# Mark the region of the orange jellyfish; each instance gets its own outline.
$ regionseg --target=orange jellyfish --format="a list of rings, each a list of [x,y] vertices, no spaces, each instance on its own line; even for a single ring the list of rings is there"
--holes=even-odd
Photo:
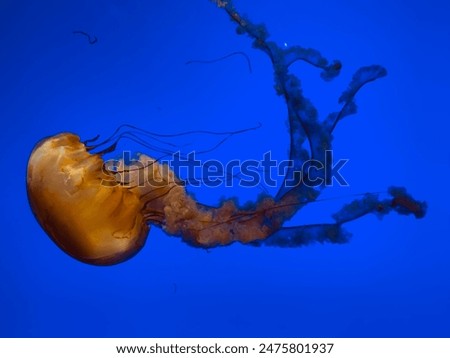
[[[333,216],[335,222],[289,227],[283,225],[300,209],[317,199],[328,179],[326,154],[332,149],[332,133],[337,124],[346,116],[356,113],[355,94],[366,84],[386,75],[385,69],[377,65],[360,68],[340,98],[341,110],[332,113],[323,120],[318,119],[318,111],[303,94],[299,79],[288,70],[295,61],[305,61],[322,70],[321,77],[329,81],[340,73],[341,65],[339,61],[328,62],[317,50],[298,47],[279,46],[267,40],[268,35],[264,25],[256,25],[238,13],[230,1],[216,1],[218,7],[225,10],[238,27],[238,34],[248,34],[253,40],[253,46],[267,54],[273,65],[277,94],[284,97],[287,106],[290,137],[290,159],[293,164],[288,170],[276,196],[264,196],[251,205],[240,207],[232,200],[225,201],[218,207],[207,206],[197,202],[187,193],[183,183],[168,166],[149,156],[141,155],[138,160],[139,166],[119,161],[115,167],[106,166],[101,152],[93,153],[94,146],[89,146],[75,134],[63,133],[44,139],[36,145],[29,159],[27,171],[27,187],[29,202],[37,220],[51,239],[66,253],[83,262],[98,265],[112,265],[131,258],[143,247],[152,225],[160,227],[170,235],[178,236],[192,246],[207,248],[239,242],[245,244],[287,247],[296,247],[315,242],[345,243],[350,236],[341,225],[370,213],[381,216],[393,211],[402,214],[412,214],[419,218],[425,216],[426,204],[415,200],[401,187],[388,188],[389,198],[380,199],[374,194],[369,194],[346,205]]]
[[[185,188],[167,165],[162,165],[152,158],[141,154],[138,163],[144,163],[141,167],[127,166],[122,159],[114,170],[107,170],[100,154],[90,154],[85,144],[81,142],[79,137],[70,133],[62,133],[44,140],[37,144],[29,159],[27,177],[28,198],[37,219],[47,233],[59,247],[72,256],[84,262],[101,265],[113,264],[130,258],[144,246],[149,230],[149,224],[158,225],[171,235],[178,235],[194,246],[209,247],[229,244],[236,240],[245,243],[266,238],[281,226],[280,220],[272,220],[276,216],[287,215],[294,210],[286,199],[279,201],[277,207],[273,198],[267,198],[259,202],[253,211],[240,211],[231,199],[218,208],[209,208],[198,203],[186,193]]]

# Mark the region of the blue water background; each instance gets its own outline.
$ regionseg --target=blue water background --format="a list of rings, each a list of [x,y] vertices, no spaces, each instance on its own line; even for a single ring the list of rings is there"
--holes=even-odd
[[[226,162],[232,159],[259,159],[270,149],[277,160],[287,159],[289,145],[284,101],[274,93],[272,70],[268,57],[252,48],[249,38],[237,35],[225,13],[206,0],[184,1],[48,1],[3,0],[0,4],[0,132],[3,157],[0,270],[0,337],[283,337],[391,337],[450,337],[449,126],[450,3],[444,0],[416,1],[385,0],[369,1],[262,1],[236,0],[235,6],[255,22],[265,22],[274,42],[317,48],[328,58],[343,61],[342,75],[329,84],[322,81],[317,70],[300,63],[291,68],[301,78],[305,93],[319,109],[321,117],[338,108],[337,99],[359,66],[377,64],[387,67],[388,76],[365,87],[358,96],[359,113],[342,121],[335,132],[334,155],[351,160],[343,172],[350,186],[346,188],[334,187],[322,193],[328,200],[308,205],[292,222],[299,224],[331,221],[330,215],[353,197],[338,197],[386,189],[390,185],[404,185],[415,197],[428,202],[429,211],[423,220],[391,214],[380,221],[371,215],[345,226],[354,236],[348,245],[317,245],[296,249],[257,248],[238,245],[206,251],[192,248],[154,227],[143,250],[128,262],[112,267],[93,267],[76,261],[59,250],[40,228],[29,207],[25,187],[26,161],[36,142],[46,136],[70,130],[85,139],[110,135],[119,124],[127,123],[164,134],[196,129],[220,131],[241,129],[263,124],[260,129],[233,137],[217,149],[201,156]],[[191,189],[199,201],[214,205],[223,197],[238,196],[242,202],[255,199],[262,188],[245,189],[233,187]],[[252,73],[242,55],[212,64],[184,64],[190,60],[206,60],[243,50],[251,59]],[[85,36],[72,34],[77,29],[98,37],[98,42],[91,46]],[[203,139],[193,137],[191,145],[203,145]]]

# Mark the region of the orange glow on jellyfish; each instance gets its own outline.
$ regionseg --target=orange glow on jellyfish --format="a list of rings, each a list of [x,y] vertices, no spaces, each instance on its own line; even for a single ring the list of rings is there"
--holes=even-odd
[[[67,133],[63,133],[40,142],[33,151],[28,163],[27,180],[28,196],[31,208],[40,224],[57,245],[68,254],[84,262],[95,264],[110,264],[122,261],[130,257],[140,250],[145,242],[149,229],[141,212],[141,204],[137,190],[125,190],[121,187],[109,187],[100,185],[103,179],[107,179],[102,171],[103,162],[99,156],[89,154],[77,136]]]

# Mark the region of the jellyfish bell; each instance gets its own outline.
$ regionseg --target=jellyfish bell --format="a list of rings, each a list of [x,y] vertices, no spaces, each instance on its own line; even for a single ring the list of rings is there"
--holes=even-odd
[[[141,185],[138,181],[143,176],[135,174],[143,170],[130,171],[126,182],[115,174],[128,171],[125,163],[119,161],[119,169],[114,173],[105,169],[101,154],[91,154],[76,134],[62,133],[40,141],[33,150],[29,159],[27,171],[27,188],[30,205],[35,216],[40,224],[53,241],[66,253],[83,262],[98,265],[109,265],[121,262],[133,256],[144,246],[149,230],[147,223],[150,215],[157,219],[157,208],[148,209],[142,198],[150,197],[165,189],[160,185]],[[140,160],[156,164],[147,167],[147,172],[154,176],[162,168],[151,157],[141,156]]]

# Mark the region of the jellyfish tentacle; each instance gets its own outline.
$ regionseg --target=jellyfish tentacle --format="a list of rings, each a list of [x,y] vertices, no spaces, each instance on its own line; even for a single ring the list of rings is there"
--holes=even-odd
[[[123,133],[137,133],[156,141],[167,144],[173,146],[173,143],[161,140],[160,138],[171,138],[191,135],[194,134],[203,134],[212,135],[216,136],[235,135],[258,129],[262,126],[260,122],[256,126],[232,131],[219,131],[199,130],[181,131],[183,132],[165,134],[146,130],[129,124],[123,124],[117,127],[115,131],[108,137],[104,140],[99,143],[93,143],[88,146],[87,144],[98,140],[100,136],[98,135],[92,139],[87,140],[83,142],[86,146],[89,151],[93,149],[112,142],[116,142],[119,138],[120,139]]]
[[[187,136],[197,134],[212,136],[223,137],[211,147],[196,151],[196,154],[205,154],[213,151],[234,136],[261,128],[261,123],[257,123],[257,125],[252,127],[240,129],[232,131],[220,131],[194,130],[168,134],[161,134],[156,132],[148,131],[132,125],[126,124],[121,125],[107,138],[99,142],[95,143],[99,138],[99,136],[83,141],[86,148],[91,154],[95,154],[102,155],[114,151],[121,139],[129,139],[150,150],[154,153],[160,153],[161,157],[157,159],[159,160],[163,158],[172,156],[176,153],[180,152],[182,146],[170,142],[160,138],[171,138]],[[159,143],[164,146],[155,145]],[[106,148],[102,149],[106,144]]]
[[[244,52],[240,51],[237,51],[233,52],[215,59],[209,60],[190,60],[185,63],[186,65],[198,63],[199,64],[210,64],[219,62],[224,60],[233,56],[239,55],[245,58],[248,66],[249,72],[250,73],[252,73],[252,67],[251,62],[249,56]]]

